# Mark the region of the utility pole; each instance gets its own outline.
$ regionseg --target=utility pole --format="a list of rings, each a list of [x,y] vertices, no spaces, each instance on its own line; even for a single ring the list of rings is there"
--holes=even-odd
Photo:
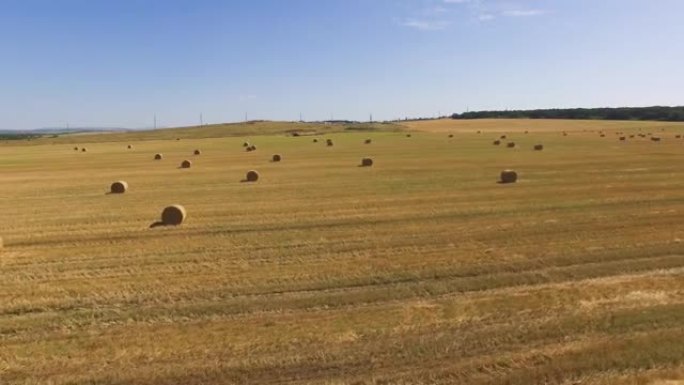
[[[158,128],[157,127],[157,117],[155,112],[154,117],[154,129]]]
[[[373,115],[371,112],[370,117],[370,123],[373,123]]]
[[[303,122],[303,117],[301,112],[300,111],[299,117],[299,121],[302,122]]]

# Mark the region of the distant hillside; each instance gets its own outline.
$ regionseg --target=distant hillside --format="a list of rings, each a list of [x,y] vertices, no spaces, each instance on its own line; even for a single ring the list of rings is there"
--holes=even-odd
[[[571,119],[592,120],[653,121],[684,122],[684,106],[674,107],[655,106],[651,107],[598,108],[554,109],[522,110],[486,111],[477,111],[451,115],[451,119],[518,119],[522,118],[533,119]]]

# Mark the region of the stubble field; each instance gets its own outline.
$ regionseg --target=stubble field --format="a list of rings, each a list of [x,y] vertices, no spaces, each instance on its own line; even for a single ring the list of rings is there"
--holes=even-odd
[[[0,233],[5,245],[0,251],[0,384],[236,384],[300,383],[323,384],[681,384],[684,377],[684,148],[683,124],[638,122],[489,121],[442,121],[412,122],[368,132],[333,132],[323,135],[294,137],[276,133],[284,130],[321,131],[327,127],[261,123],[270,136],[230,136],[238,130],[206,128],[150,133],[80,135],[0,144]],[[183,226],[151,228],[165,206],[177,203],[186,207],[189,216]],[[518,170],[520,181],[512,185],[496,184],[501,169]],[[127,180],[130,190],[123,195],[106,194],[112,181]],[[659,143],[638,136],[618,141],[620,130],[625,136],[650,133],[663,139]],[[240,183],[251,168],[262,176],[257,183]],[[372,168],[357,167],[367,155],[376,161]],[[255,152],[244,152],[245,139],[258,146]],[[178,169],[183,159],[193,160],[192,169]],[[506,133],[502,146],[493,146],[491,141]],[[276,152],[284,158],[279,164],[269,161]],[[153,161],[154,153],[164,153],[164,160]],[[258,134],[260,125],[242,128]],[[539,142],[545,151],[531,150]]]

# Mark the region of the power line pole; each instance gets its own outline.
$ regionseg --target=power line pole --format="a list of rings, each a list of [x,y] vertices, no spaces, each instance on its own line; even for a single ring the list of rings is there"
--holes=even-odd
[[[157,127],[157,117],[155,112],[154,117],[154,129],[158,128]]]
[[[200,113],[200,126],[201,128],[204,124],[203,123],[203,115],[204,114]]]

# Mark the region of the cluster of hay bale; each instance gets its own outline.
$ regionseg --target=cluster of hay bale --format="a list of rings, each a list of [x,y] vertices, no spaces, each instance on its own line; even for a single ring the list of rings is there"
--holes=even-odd
[[[332,140],[330,139],[326,139],[326,146],[331,147],[334,145]]]
[[[246,149],[247,152],[251,152],[256,151],[257,147],[254,145],[249,145]]]

